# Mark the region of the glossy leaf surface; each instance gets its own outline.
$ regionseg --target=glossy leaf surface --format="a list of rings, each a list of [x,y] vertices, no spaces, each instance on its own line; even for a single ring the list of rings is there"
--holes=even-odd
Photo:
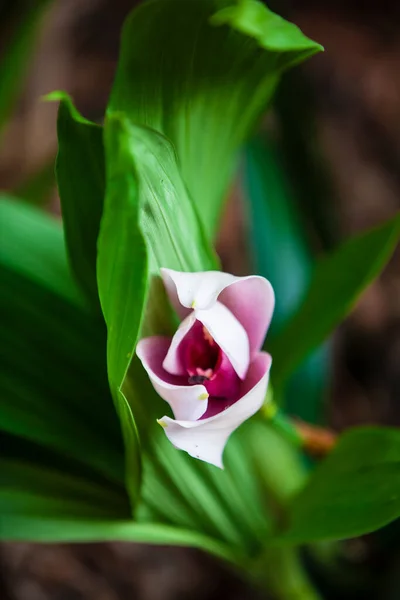
[[[57,183],[60,197],[67,250],[72,270],[78,282],[94,306],[98,306],[98,298],[96,268],[97,252],[97,240],[103,208],[105,188],[105,168],[102,132],[102,127],[91,122],[80,115],[68,95],[61,92],[54,92],[46,97],[47,100],[60,100],[57,125],[58,143],[58,153],[56,163]]]
[[[283,20],[256,0],[160,0],[154,0],[143,4],[132,12],[124,27],[120,60],[110,102],[111,111],[123,112],[134,123],[148,126],[166,135],[175,147],[183,178],[197,207],[208,237],[213,237],[217,229],[222,203],[235,167],[238,149],[250,132],[274,92],[279,76],[283,70],[321,50],[320,46],[303,35],[296,26]]]
[[[124,458],[119,424],[116,417],[108,387],[105,358],[105,333],[102,321],[91,316],[80,297],[68,272],[61,226],[52,218],[31,207],[3,198],[0,204],[1,223],[7,223],[0,237],[0,268],[3,290],[0,300],[3,327],[2,331],[0,383],[0,429],[8,439],[18,439],[24,449],[24,439],[47,456],[55,455],[73,462],[75,471],[96,474],[111,486],[117,485],[124,493]],[[1,449],[6,453],[9,441],[5,441]],[[29,462],[32,454],[30,450],[24,458]],[[14,451],[19,449],[15,442]]]
[[[380,272],[392,254],[400,236],[400,214],[379,226],[355,236],[343,244],[336,250],[320,260],[315,269],[307,292],[298,310],[284,327],[267,346],[274,358],[273,382],[279,386],[309,353],[324,340],[327,336],[351,310],[359,296]]]
[[[319,465],[303,490],[293,498],[288,516],[288,526],[281,539],[293,543],[304,543],[316,540],[350,538],[370,532],[383,526],[400,516],[400,431],[392,428],[362,427],[345,433],[327,459]]]

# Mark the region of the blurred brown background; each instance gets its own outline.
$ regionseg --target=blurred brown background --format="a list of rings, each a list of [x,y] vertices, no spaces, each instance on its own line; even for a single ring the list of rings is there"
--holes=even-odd
[[[376,2],[292,0],[284,3],[275,1],[273,9],[284,13],[306,33],[325,47],[325,53],[311,60],[300,69],[313,95],[317,136],[333,185],[333,208],[336,238],[341,239],[380,221],[398,211],[400,200],[400,6],[397,0]],[[55,0],[45,15],[39,40],[27,74],[22,95],[8,127],[0,152],[0,189],[17,189],[27,177],[54,159],[56,151],[56,105],[40,102],[40,96],[55,89],[69,91],[84,116],[101,121],[116,67],[120,30],[124,18],[134,4],[133,0]],[[67,546],[38,546],[26,544],[3,544],[0,551],[0,598],[7,600],[105,600],[129,599],[146,600],[240,598],[255,598],[255,593],[209,558],[185,549],[152,548],[122,544]],[[330,425],[337,430],[359,423],[379,423],[400,425],[400,281],[399,250],[380,279],[369,288],[346,323],[341,326],[335,338],[333,389],[328,409]],[[226,269],[237,272],[246,268],[245,226],[240,203],[234,195],[227,207],[218,244]],[[347,560],[362,563],[373,569],[383,568],[385,556],[376,550],[372,538],[349,543],[345,550]],[[0,51],[11,30],[18,3],[2,2],[0,6]],[[57,194],[54,186],[49,189],[48,208],[58,212]]]

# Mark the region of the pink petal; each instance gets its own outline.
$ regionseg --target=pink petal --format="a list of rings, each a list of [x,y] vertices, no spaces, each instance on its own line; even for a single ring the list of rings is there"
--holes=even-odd
[[[167,353],[163,362],[163,368],[171,374],[176,375],[185,375],[187,379],[187,372],[181,362],[178,350],[181,343],[184,338],[196,322],[196,318],[192,311],[180,324],[180,325],[173,337]]]
[[[187,385],[187,378],[178,377],[170,374],[161,366],[165,357],[171,341],[169,338],[158,336],[153,337],[144,338],[137,344],[136,353],[148,374],[152,384],[157,392],[170,406],[176,419],[193,420],[197,420],[206,412],[208,404],[208,393],[204,385],[199,384],[195,385]]]
[[[218,300],[230,309],[246,330],[249,338],[251,355],[258,351],[261,347],[273,314],[274,304],[274,294],[271,284],[265,279],[259,276],[237,277],[223,272],[213,271],[190,273],[181,272],[162,268],[161,274],[171,302],[178,314],[183,318],[189,314],[191,308],[202,310],[208,309]]]
[[[165,416],[160,421],[168,438],[176,448],[186,451],[189,455],[219,467],[223,469],[222,457],[224,448],[231,433],[260,409],[265,399],[271,363],[271,355],[262,352],[257,354],[250,366],[247,378],[243,385],[243,396],[236,402],[224,410],[210,417],[196,421],[186,420],[174,420]]]
[[[219,297],[219,301],[225,305],[236,317],[240,321],[247,333],[250,345],[250,352],[251,358],[259,351],[262,345],[272,318],[275,302],[274,291],[269,281],[262,277],[256,276],[251,276],[238,279],[229,286],[224,288]]]
[[[249,339],[243,326],[227,308],[219,302],[215,302],[212,307],[206,310],[194,310],[195,318],[204,325],[218,345],[227,356],[235,371],[241,379],[245,378],[250,362]]]

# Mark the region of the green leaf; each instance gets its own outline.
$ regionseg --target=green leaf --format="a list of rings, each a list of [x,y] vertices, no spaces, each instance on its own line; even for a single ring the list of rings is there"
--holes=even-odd
[[[115,404],[122,428],[125,444],[127,460],[127,483],[130,496],[135,504],[139,492],[140,464],[139,445],[135,422],[128,402],[122,390],[122,386],[135,346],[141,321],[147,281],[147,257],[143,238],[138,225],[139,206],[137,177],[135,171],[127,160],[127,149],[123,139],[116,141],[113,129],[106,128],[106,148],[107,156],[106,167],[107,183],[104,209],[98,243],[97,275],[100,301],[108,332],[107,341],[107,354],[108,376]]]
[[[321,50],[320,46],[303,35],[298,28],[277,16],[256,0],[190,0],[154,0],[144,3],[134,10],[126,22],[122,38],[121,54],[110,102],[110,110],[125,113],[133,123],[150,127],[164,134],[175,147],[183,178],[198,209],[208,237],[212,238],[217,229],[221,206],[235,167],[238,149],[249,134],[273,94],[281,71]]]
[[[0,437],[0,535],[2,539],[40,539],[50,522],[52,539],[81,539],[78,532],[81,525],[97,527],[104,521],[128,520],[131,510],[124,482],[124,452],[120,428],[109,391],[106,372],[104,323],[87,312],[68,272],[61,225],[47,215],[27,205],[3,198],[0,203],[0,220],[7,223],[0,237],[0,273],[2,284],[0,307],[3,321],[0,351]]]
[[[215,268],[217,264],[216,258],[205,235],[199,218],[182,180],[173,146],[165,137],[150,129],[133,125],[127,120],[111,113],[106,125],[106,133],[109,137],[107,152],[108,164],[115,165],[116,175],[111,172],[109,181],[114,179],[117,185],[126,179],[126,189],[137,197],[138,211],[138,222],[136,227],[140,227],[149,256],[149,273],[159,275],[160,266],[186,271],[197,271]]]
[[[45,10],[49,4],[49,0],[38,0],[29,6],[30,7],[19,16],[15,27],[11,32],[10,39],[4,48],[2,48],[2,60],[0,64],[0,134],[12,111],[14,103],[18,96],[22,84],[22,80],[32,54],[32,50],[38,34],[42,18]]]
[[[345,433],[327,459],[318,466],[303,490],[293,498],[288,515],[288,524],[278,539],[289,543],[306,543],[318,540],[351,538],[371,532],[400,517],[400,431],[392,428],[362,427]]]
[[[200,270],[212,268],[215,264],[215,258],[204,237],[200,223],[180,177],[172,147],[164,137],[151,130],[131,125],[121,117],[112,114],[106,122],[105,133],[107,160],[107,194],[99,239],[98,270],[100,298],[108,329],[108,373],[113,392],[123,394],[121,389],[134,352],[141,325],[145,301],[149,303],[153,311],[147,310],[145,325],[149,333],[160,320],[154,312],[158,299],[165,304],[165,294],[161,294],[156,283],[161,266],[185,270]],[[142,401],[135,409],[140,413]]]
[[[138,453],[136,429],[131,409],[124,393],[123,386],[139,333],[150,274],[158,274],[161,265],[183,270],[209,268],[214,264],[214,256],[207,247],[198,219],[179,175],[173,150],[169,142],[157,133],[147,129],[130,125],[125,119],[111,115],[106,122],[105,131],[107,166],[107,184],[106,197],[98,245],[98,280],[101,303],[108,330],[108,373],[111,387],[124,431],[128,460],[135,461]],[[128,466],[127,472],[133,480],[129,485],[133,500],[137,495],[137,479],[140,466],[136,463]],[[141,412],[142,399],[138,397],[135,408]]]
[[[46,96],[46,100],[60,100],[57,125],[58,139],[58,152],[56,164],[56,173],[62,211],[64,231],[71,268],[78,282],[94,306],[99,305],[97,286],[96,268],[97,252],[97,240],[103,208],[105,188],[105,171],[102,127],[91,122],[81,116],[74,106],[69,96],[61,92],[54,92]]]
[[[93,520],[118,518],[127,519],[130,513],[129,501],[123,486],[113,484],[91,470],[83,468],[75,461],[64,457],[56,452],[48,452],[36,444],[8,435],[0,434],[2,453],[0,464],[1,479],[0,488],[0,511],[2,518],[21,516],[39,519],[56,518]]]
[[[340,246],[337,250],[326,256],[318,263],[313,275],[310,286],[299,309],[274,339],[268,341],[269,350],[275,359],[272,374],[274,386],[281,385],[305,357],[322,342],[334,328],[350,311],[361,293],[380,272],[392,254],[400,234],[400,214],[379,226],[354,237]]]
[[[74,542],[95,542],[118,541],[173,546],[186,546],[200,549],[229,562],[235,563],[235,558],[228,546],[221,544],[202,534],[164,525],[154,524],[140,524],[127,520],[120,519],[110,520],[103,519],[98,521],[92,520],[81,521],[65,519],[46,518],[42,520],[29,518],[25,516],[9,517],[3,520],[0,515],[0,535],[3,540],[46,543],[53,542],[63,543]]]
[[[245,154],[245,181],[250,229],[250,243],[256,272],[269,280],[273,286],[276,300],[274,314],[268,336],[273,338],[275,332],[286,323],[296,310],[308,286],[314,261],[311,255],[295,202],[297,190],[293,189],[287,173],[283,169],[282,155],[278,143],[259,135],[248,144]],[[306,360],[289,379],[284,389],[274,389],[274,395],[289,414],[294,414],[309,422],[316,422],[320,420],[327,382],[328,351],[326,347],[321,347]]]
[[[79,301],[79,296],[68,273],[61,226],[52,218],[29,206],[3,199],[0,203],[0,220],[7,223],[0,237],[0,270],[2,285],[0,306],[3,322],[0,350],[0,429],[69,457],[112,481],[123,483],[124,459],[120,429],[112,403],[106,375],[105,334],[103,322],[90,316]]]
[[[25,205],[6,195],[0,193],[0,223],[7,223],[7,228],[2,228],[0,239],[0,258],[3,264],[18,273],[26,276],[51,291],[56,293],[75,305],[83,306],[84,302],[70,274],[65,252],[62,229],[56,219],[49,216],[45,216],[34,207]]]
[[[98,504],[93,507],[95,513],[73,518],[74,512],[81,511],[86,507],[90,509],[86,501],[73,505],[71,501],[65,501],[66,515],[57,514],[57,510],[51,510],[51,514],[43,514],[39,517],[29,510],[29,503],[33,499],[31,495],[27,500],[27,510],[16,511],[12,514],[0,514],[0,539],[8,541],[39,542],[87,542],[122,541],[139,543],[187,546],[207,551],[224,560],[231,562],[235,562],[235,557],[228,546],[219,543],[199,532],[192,532],[174,527],[158,524],[145,524],[132,522],[122,514],[115,516],[110,509],[107,514],[103,514],[99,511]],[[0,488],[0,504],[3,499]]]
[[[113,520],[116,524],[126,521],[130,514],[129,500],[123,485],[112,483],[89,468],[82,468],[81,464],[56,452],[45,449],[39,445],[11,435],[0,432],[1,453],[0,464],[0,539],[18,540],[23,539],[59,541],[59,539],[78,540],[82,539],[79,533],[82,527],[99,528],[104,521],[108,524]]]
[[[120,441],[119,431],[105,375],[105,341],[101,331],[87,317],[32,282],[0,266],[3,289],[0,305],[4,322],[0,352],[2,368],[0,375],[1,400],[0,405],[0,428],[59,451],[80,461],[105,474],[113,480],[120,479],[124,459]]]

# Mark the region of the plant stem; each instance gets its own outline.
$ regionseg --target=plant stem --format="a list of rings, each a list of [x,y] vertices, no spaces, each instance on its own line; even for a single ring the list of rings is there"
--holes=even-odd
[[[266,592],[269,596],[275,600],[320,600],[320,595],[311,582],[302,563],[298,549],[294,547],[270,547],[257,561],[251,568],[251,575],[255,585]]]
[[[256,449],[254,459],[259,475],[263,493],[273,524],[270,540],[278,536],[281,528],[287,523],[289,506],[294,496],[302,487],[307,479],[308,474],[299,452],[299,448],[295,438],[289,439],[285,425],[276,419],[277,410],[275,413],[264,414],[264,420],[252,423],[250,447],[252,442]],[[302,563],[298,548],[277,543],[265,546],[261,553],[248,564],[246,570],[253,583],[265,591],[274,600],[316,600],[320,597],[312,584]],[[271,401],[265,404],[271,408]],[[278,422],[283,426],[276,426]]]

